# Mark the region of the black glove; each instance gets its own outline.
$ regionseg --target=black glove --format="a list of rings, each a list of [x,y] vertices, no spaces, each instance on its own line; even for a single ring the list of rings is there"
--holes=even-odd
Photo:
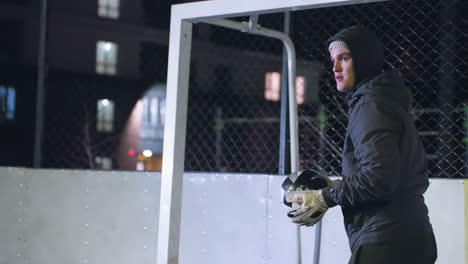
[[[286,200],[286,198],[289,192],[298,190],[302,191],[313,190],[318,190],[332,185],[333,181],[328,178],[326,173],[321,172],[313,170],[304,170],[306,171],[299,172],[298,175],[294,174],[290,175],[283,181],[282,186],[284,191],[283,202],[287,207],[292,207],[292,203]]]

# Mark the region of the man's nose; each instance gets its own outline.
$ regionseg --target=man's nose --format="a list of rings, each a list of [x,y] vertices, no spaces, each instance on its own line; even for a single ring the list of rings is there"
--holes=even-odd
[[[339,62],[340,61],[335,61],[333,64],[333,72],[340,72],[341,70],[341,66]]]

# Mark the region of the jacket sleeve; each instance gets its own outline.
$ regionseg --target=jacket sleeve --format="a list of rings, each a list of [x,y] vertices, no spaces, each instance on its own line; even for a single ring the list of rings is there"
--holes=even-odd
[[[385,202],[392,198],[399,183],[400,171],[399,137],[400,133],[400,125],[397,119],[388,106],[371,101],[357,106],[352,114],[352,118],[349,123],[348,132],[354,148],[355,161],[357,164],[357,168],[354,174],[348,176],[343,180],[330,187],[323,190],[325,200],[329,206],[340,205],[344,207],[355,206],[378,202]]]

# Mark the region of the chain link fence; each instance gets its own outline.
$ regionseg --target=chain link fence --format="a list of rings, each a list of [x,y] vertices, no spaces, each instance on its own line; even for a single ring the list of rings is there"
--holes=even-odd
[[[331,36],[343,28],[352,25],[363,25],[375,31],[386,47],[386,69],[399,69],[413,94],[413,115],[428,155],[431,177],[467,177],[467,112],[468,90],[466,86],[467,74],[467,19],[463,14],[468,8],[468,4],[461,1],[390,1],[383,2],[291,12],[291,37],[296,46],[298,63],[298,76],[306,76],[306,99],[304,103],[299,105],[300,168],[319,168],[339,174],[342,148],[347,121],[347,110],[343,95],[336,91],[325,42]],[[273,173],[278,173],[279,162],[280,122],[280,102],[265,100],[266,72],[281,72],[281,62],[282,50],[277,41],[212,26],[196,25],[195,30],[212,32],[209,44],[214,46],[207,55],[195,47],[192,51],[192,74],[210,75],[204,81],[192,76],[185,166],[187,170]],[[260,15],[259,24],[268,28],[283,30],[283,14]],[[217,65],[210,65],[214,59],[218,60]],[[201,27],[212,27],[208,31]],[[239,18],[245,22],[249,18]],[[210,56],[210,62],[204,59]]]
[[[330,65],[327,61],[323,46],[313,43],[323,43],[326,38],[344,27],[355,24],[364,25],[374,30],[386,46],[386,69],[399,69],[413,94],[413,113],[430,161],[430,177],[466,177],[466,106],[468,98],[468,91],[465,85],[467,78],[467,66],[466,62],[467,52],[466,16],[461,15],[468,6],[461,1],[390,1],[379,3],[297,12],[295,22],[310,25],[307,30],[298,32],[294,35],[297,45],[305,44],[298,50],[305,51],[299,56],[309,56],[324,65],[322,82],[324,86],[320,88],[324,114],[329,123],[325,132],[326,144],[335,146],[327,149],[341,149],[346,121],[346,112],[337,103],[339,95],[334,94]],[[317,161],[306,153],[318,152],[316,147],[302,144],[302,154],[305,167],[312,165]],[[337,171],[340,166],[326,161],[334,160],[334,154],[327,150],[319,157],[329,170]],[[313,126],[305,126],[301,131],[301,135],[309,135]]]
[[[325,45],[326,40],[344,27],[355,25],[363,25],[375,31],[386,47],[386,69],[399,69],[413,94],[413,114],[429,158],[431,177],[467,177],[468,143],[468,46],[467,21],[468,2],[460,0],[397,0],[291,12],[288,20],[283,13],[260,15],[259,25],[284,32],[286,24],[297,51],[297,81],[300,95],[298,99],[300,158],[300,169],[318,168],[335,173],[341,172],[341,154],[347,121],[347,109],[343,95],[336,91],[330,63]],[[61,49],[54,42],[66,27],[57,22],[55,4],[50,5],[51,21],[48,25],[48,55],[50,66],[46,80],[45,118],[43,139],[42,166],[50,168],[82,168],[141,169],[160,169],[161,149],[161,140],[164,109],[164,101],[149,96],[149,91],[163,87],[166,81],[168,44],[169,4],[157,4],[153,1],[134,1],[143,8],[142,31],[138,31],[138,27],[122,27],[105,35],[91,36],[94,40],[105,41],[121,40],[116,75],[104,75],[67,68],[54,68],[51,51]],[[189,98],[185,166],[186,171],[277,173],[282,170],[281,157],[289,158],[288,144],[281,152],[281,104],[279,87],[283,79],[283,46],[281,41],[196,22],[193,27],[193,36],[189,85]],[[26,81],[14,74],[3,73],[0,77],[1,84],[19,88],[17,98],[25,98],[21,86],[34,87],[36,69],[20,70],[23,76],[30,76]],[[70,42],[73,53],[66,53],[70,60],[86,52],[94,56],[96,45],[96,41],[87,46]],[[112,110],[112,119],[106,119],[110,112],[103,111],[103,105]],[[86,34],[79,30],[75,31],[76,43],[80,43],[79,34]],[[249,17],[237,17],[235,21],[247,21]],[[145,150],[153,149],[153,156],[144,154]],[[106,42],[102,42],[105,49],[112,49]],[[111,123],[98,124],[101,118]],[[170,4],[188,2],[173,0]],[[131,74],[122,74],[121,67]],[[110,69],[105,67],[96,70],[105,71]],[[29,124],[27,130],[34,130]]]

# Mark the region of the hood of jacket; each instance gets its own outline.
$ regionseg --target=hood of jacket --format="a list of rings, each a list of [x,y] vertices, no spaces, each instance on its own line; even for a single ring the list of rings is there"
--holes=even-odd
[[[348,103],[350,107],[354,106],[357,101],[361,96],[366,95],[380,95],[389,100],[399,105],[404,108],[408,113],[410,109],[412,101],[412,96],[411,92],[408,87],[406,87],[402,78],[399,72],[395,70],[392,71],[384,72],[374,78],[363,83],[358,87],[353,90],[347,95]]]
[[[351,26],[340,31],[332,37],[327,40],[327,49],[331,42],[339,40],[344,42],[348,45],[353,61],[353,65],[355,76],[355,81],[356,87],[362,82],[364,82],[376,76],[381,73],[384,65],[384,53],[383,46],[374,33],[362,26]]]

